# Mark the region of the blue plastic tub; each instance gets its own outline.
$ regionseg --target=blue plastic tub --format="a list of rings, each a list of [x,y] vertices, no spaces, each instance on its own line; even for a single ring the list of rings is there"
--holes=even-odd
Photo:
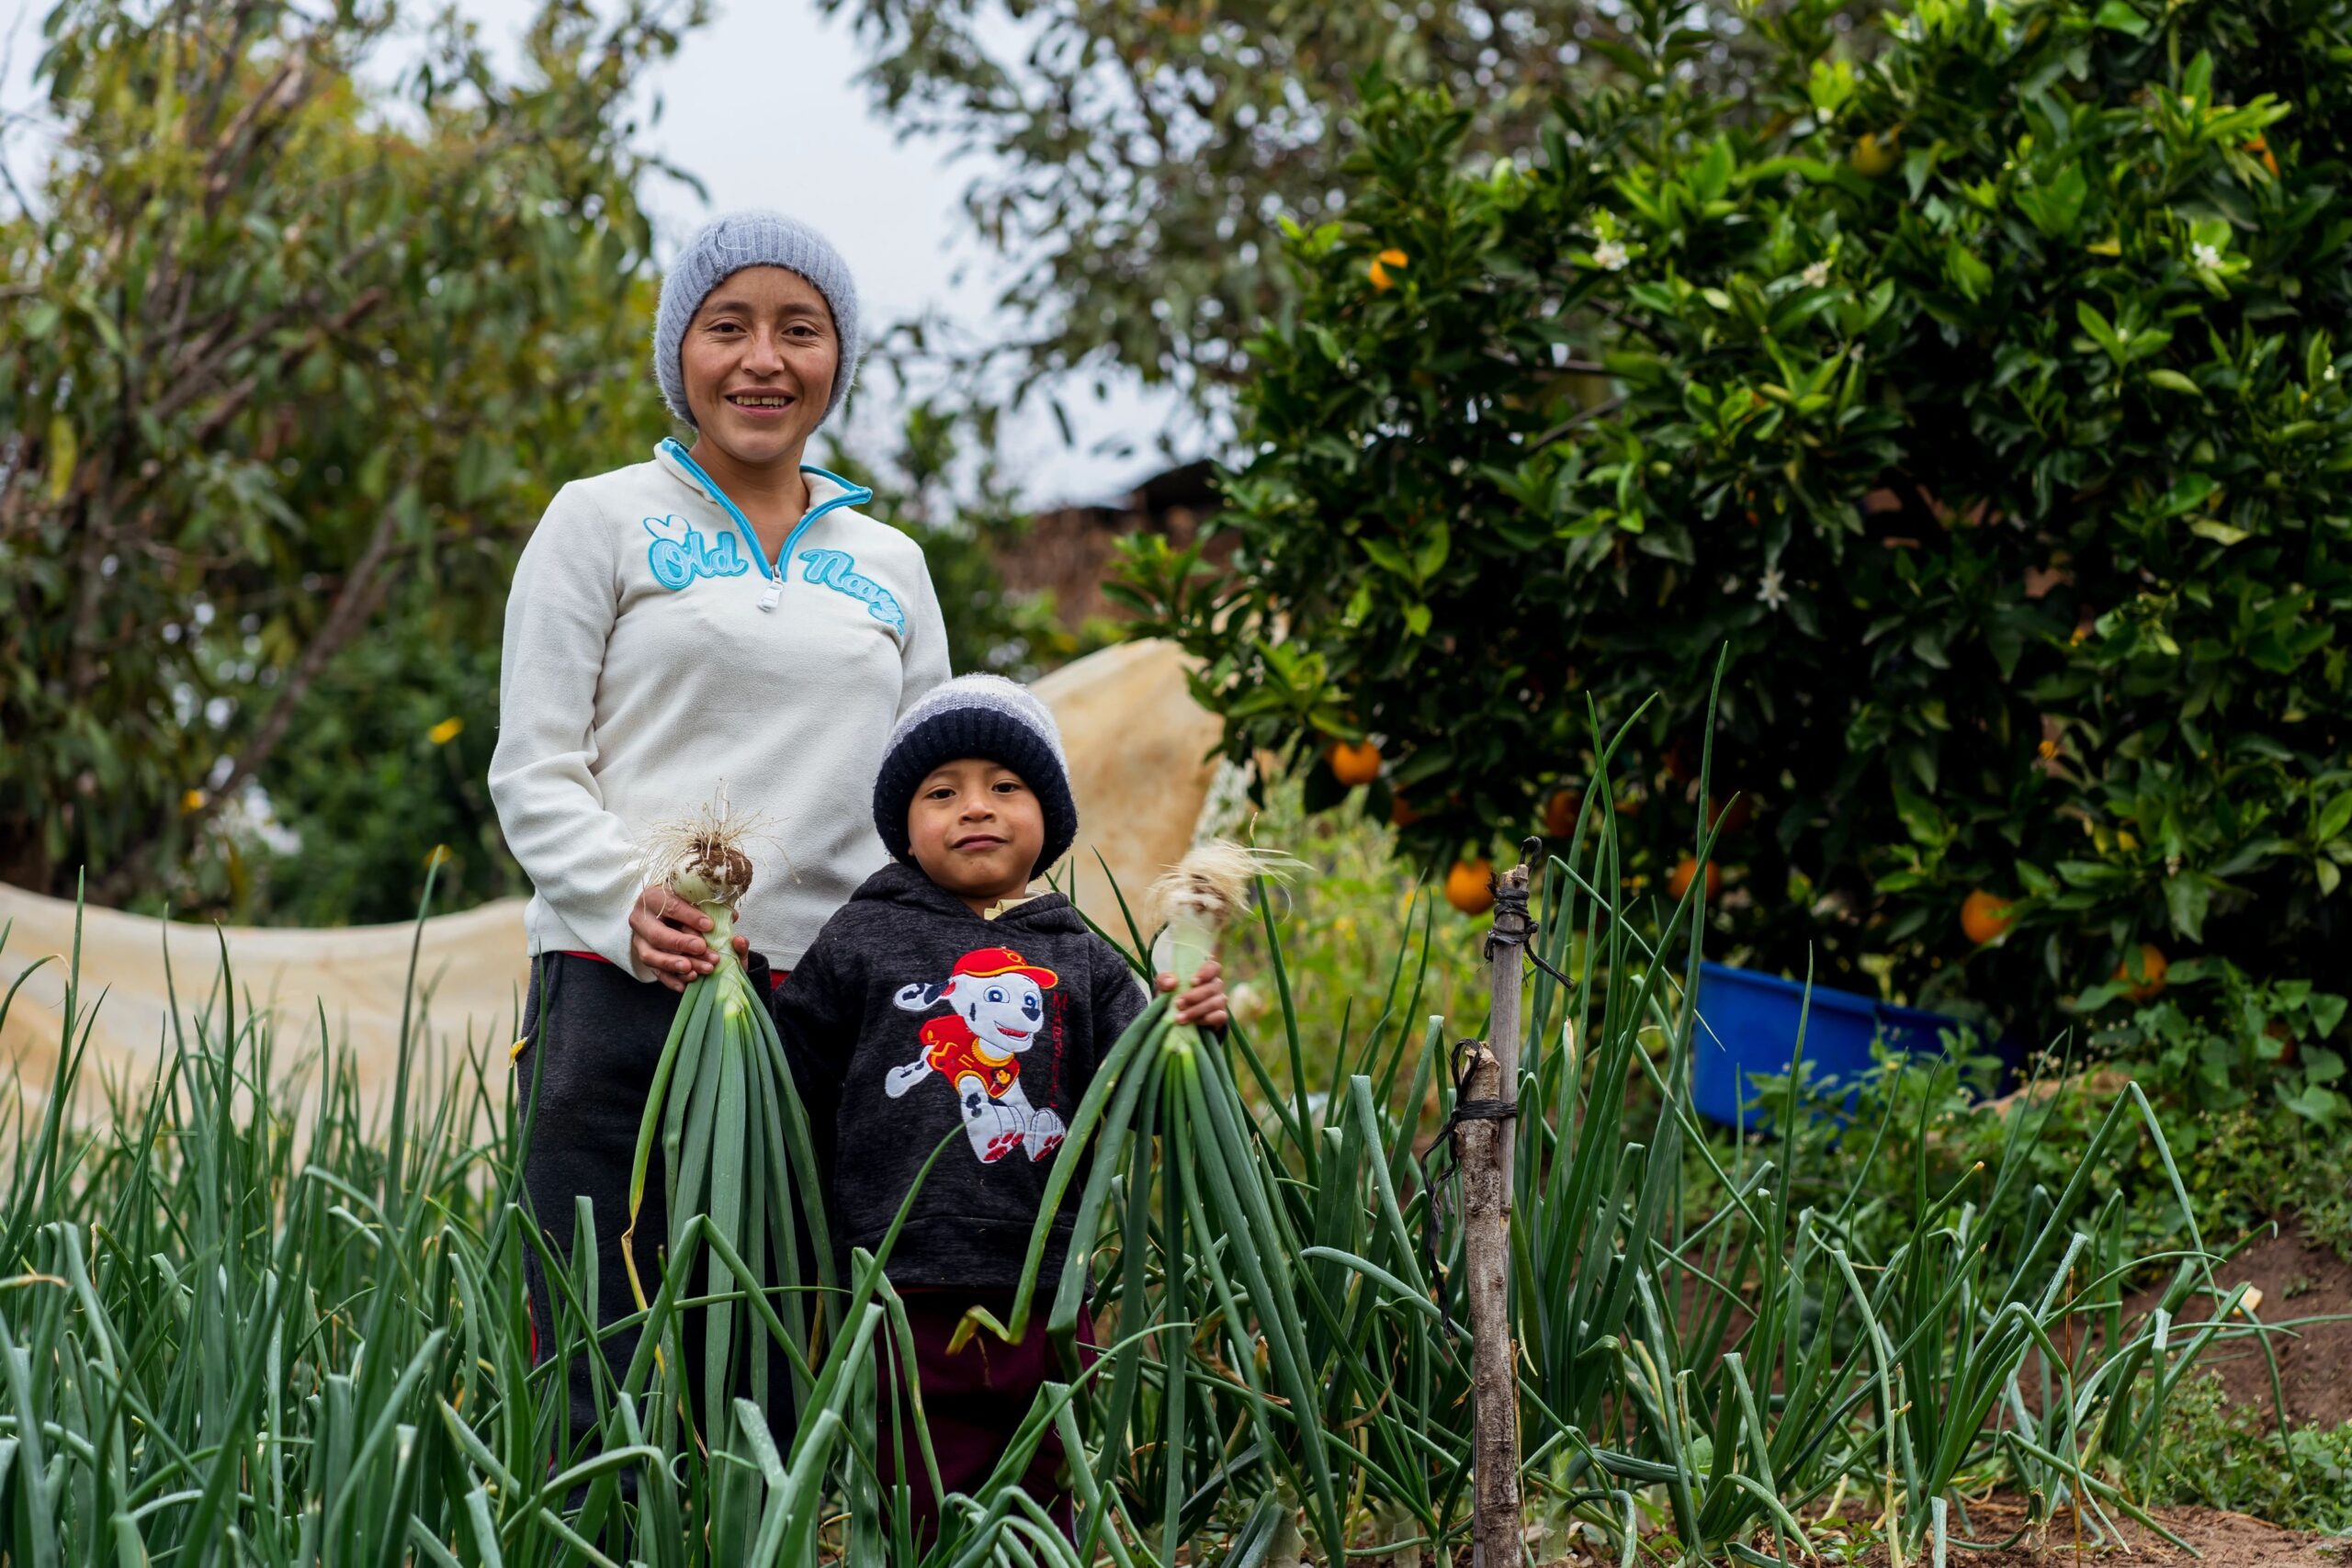
[[[1741,1106],[1760,1092],[1752,1077],[1786,1076],[1794,1056],[1801,1014],[1804,1017],[1804,1059],[1818,1082],[1857,1080],[1874,1066],[1872,1044],[1881,1038],[1893,1049],[1915,1055],[1941,1055],[1941,1031],[1963,1029],[1958,1021],[1941,1015],[1880,1002],[1870,997],[1814,986],[1806,1012],[1806,987],[1800,983],[1711,962],[1702,962],[1690,1089],[1697,1111],[1720,1124],[1758,1129],[1769,1123],[1770,1116],[1753,1108],[1742,1115]]]

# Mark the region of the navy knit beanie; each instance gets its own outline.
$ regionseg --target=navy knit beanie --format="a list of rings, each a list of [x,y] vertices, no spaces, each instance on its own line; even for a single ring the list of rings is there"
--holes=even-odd
[[[876,829],[893,860],[911,859],[907,816],[916,791],[932,771],[952,761],[976,758],[996,762],[1017,773],[1040,801],[1045,827],[1044,845],[1030,875],[1036,876],[1066,853],[1076,837],[1078,818],[1058,729],[1049,709],[1023,686],[997,675],[970,674],[946,682],[920,698],[899,720],[889,739],[875,788],[873,808]]]

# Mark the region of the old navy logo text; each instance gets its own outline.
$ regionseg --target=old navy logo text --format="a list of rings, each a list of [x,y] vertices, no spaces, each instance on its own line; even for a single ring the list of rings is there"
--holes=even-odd
[[[696,577],[725,578],[739,576],[750,570],[750,561],[738,550],[736,535],[724,531],[707,545],[700,531],[674,516],[644,519],[642,524],[652,539],[648,550],[649,568],[659,585],[674,592],[686,588]]]
[[[836,549],[813,549],[801,552],[799,558],[806,564],[804,581],[828,587],[863,602],[873,617],[903,635],[906,617],[891,592],[855,570],[855,561],[848,552]]]

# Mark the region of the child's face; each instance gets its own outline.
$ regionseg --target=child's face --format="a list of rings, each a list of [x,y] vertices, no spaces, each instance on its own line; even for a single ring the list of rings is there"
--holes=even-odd
[[[1024,890],[1043,846],[1045,829],[1040,801],[1016,773],[1000,764],[977,758],[950,761],[933,771],[918,787],[909,809],[909,835],[913,857],[929,878],[978,910]]]

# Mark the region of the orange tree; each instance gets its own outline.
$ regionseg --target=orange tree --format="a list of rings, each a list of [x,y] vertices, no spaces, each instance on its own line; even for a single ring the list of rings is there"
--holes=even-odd
[[[1375,90],[1340,221],[1290,234],[1302,300],[1257,341],[1243,426],[1252,457],[1227,479],[1235,570],[1221,577],[1146,538],[1125,563],[1128,600],[1206,660],[1197,689],[1226,716],[1231,750],[1377,737],[1408,846],[1435,863],[1541,823],[1554,792],[1589,784],[1588,697],[1611,719],[1654,693],[1612,781],[1652,886],[1691,845],[1709,676],[1728,645],[1713,790],[1725,803],[1720,925],[1741,956],[1831,979],[1888,958],[1905,992],[1933,1001],[1963,991],[2044,1020],[2053,998],[2108,1003],[2127,952],[2232,956],[2257,973],[2315,973],[2346,938],[2340,870],[2352,857],[2345,640],[2352,424],[2333,335],[2352,303],[2352,222],[2337,205],[2352,116],[2352,7],[2343,0],[2238,0],[2187,8],[2121,0],[1914,0],[1847,32],[1831,0],[1756,11],[1759,70],[1736,97],[1693,87],[1690,62],[1720,45],[1668,0],[1638,0],[1617,89],[1563,104],[1537,146],[1485,168],[1463,164],[1464,115],[1438,96]],[[2015,900],[1988,946],[1962,932],[1962,903],[1977,888]]]

